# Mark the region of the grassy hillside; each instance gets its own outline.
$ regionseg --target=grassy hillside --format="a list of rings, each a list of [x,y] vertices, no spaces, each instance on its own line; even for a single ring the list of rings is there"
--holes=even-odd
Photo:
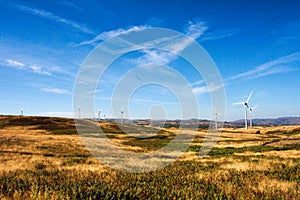
[[[300,126],[258,127],[249,130],[228,128],[224,129],[217,144],[207,157],[199,157],[197,153],[200,148],[206,133],[205,130],[198,131],[195,140],[186,153],[178,160],[166,168],[154,172],[141,174],[131,174],[110,169],[91,156],[77,135],[73,119],[37,117],[0,116],[0,199],[149,199],[263,199],[300,199]],[[99,124],[95,122],[85,122],[100,125],[109,138],[115,143],[129,150],[138,152],[153,151],[167,144],[177,133],[176,129],[159,129],[151,127],[128,125],[122,125],[121,129],[114,123],[103,122]]]

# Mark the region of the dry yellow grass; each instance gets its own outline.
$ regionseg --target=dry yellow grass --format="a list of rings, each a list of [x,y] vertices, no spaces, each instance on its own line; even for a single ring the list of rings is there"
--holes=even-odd
[[[0,130],[0,140],[5,141],[1,146],[1,156],[0,171],[15,170],[21,168],[29,168],[30,164],[40,161],[42,158],[53,166],[62,167],[64,160],[63,156],[69,155],[73,151],[79,151],[88,154],[81,141],[79,135],[55,135],[46,130],[41,129],[37,129],[33,126],[10,126]],[[289,144],[299,144],[300,140],[300,133],[289,136],[280,134],[280,131],[289,132],[300,129],[300,126],[281,126],[279,127],[256,127],[248,130],[242,129],[225,128],[223,129],[216,147],[219,148],[225,148],[230,147],[237,148],[253,146],[257,146],[270,142],[266,145],[275,146],[279,146]],[[236,155],[242,155],[246,156],[255,155],[276,156],[284,158],[299,158],[300,156],[298,150],[287,150],[278,152],[277,151],[263,152],[262,153],[254,152],[236,153]],[[120,134],[116,137],[112,138],[112,141],[120,146],[122,146],[127,150],[142,151],[144,147],[125,145],[124,147],[124,139],[129,136],[133,138],[134,134]],[[193,152],[188,152],[180,158],[183,160],[200,160],[197,154]],[[194,146],[200,145],[206,135],[205,131],[199,132],[195,140]],[[117,131],[111,123],[105,122],[100,125],[111,132]],[[278,134],[274,133],[277,137],[275,139],[266,134],[268,132],[278,132]],[[177,130],[175,129],[164,129],[176,135]],[[208,158],[201,158],[203,163]],[[55,158],[51,158],[51,154],[55,154]],[[259,129],[260,134],[256,134]],[[190,131],[186,131],[188,135]],[[48,153],[50,156],[46,156]]]
[[[83,145],[78,135],[54,135],[44,130],[35,130],[33,126],[20,127],[18,126],[12,126],[4,129],[0,129],[0,138],[2,142],[0,153],[0,174],[20,170],[33,169],[37,163],[42,163],[50,167],[60,169],[93,170],[91,171],[104,170],[104,166],[100,164],[95,158],[89,157],[89,154]],[[86,157],[83,163],[80,161],[82,154]],[[76,165],[72,165],[72,159],[74,159]]]
[[[300,144],[300,126],[281,126],[279,127],[256,127],[248,130],[242,129],[224,128],[215,147],[220,152],[221,156],[217,154],[210,154],[200,158],[197,151],[189,151],[182,155],[176,165],[175,174],[168,174],[168,176],[184,177],[194,184],[207,184],[216,183],[217,191],[221,192],[227,196],[238,199],[247,197],[242,192],[249,194],[248,198],[255,198],[257,194],[264,194],[268,196],[283,194],[282,198],[292,198],[300,197],[297,190],[300,181],[296,179],[288,180],[266,173],[282,169],[284,173],[295,173],[284,170],[299,168],[300,149],[287,149],[273,150],[277,148]],[[105,180],[113,182],[117,180],[115,176],[121,176],[125,174],[111,170],[92,157],[83,144],[80,137],[75,134],[56,134],[45,126],[44,128],[37,125],[12,125],[0,128],[0,176],[12,173],[20,173],[19,178],[23,179],[27,176],[21,173],[27,170],[35,171],[40,163],[47,171],[64,170],[72,175],[81,177],[85,181],[85,174],[92,172],[98,174],[105,172]],[[100,124],[109,134],[113,134],[111,141],[126,150],[138,152],[145,152],[154,150],[146,145],[151,140],[140,143],[134,139],[135,134],[114,134],[120,132],[113,123],[104,122]],[[26,198],[39,199],[59,199],[58,190],[47,194],[43,191],[36,191],[35,187],[25,193]],[[192,146],[197,148],[201,146],[206,133],[205,131],[199,131]],[[9,197],[0,195],[0,199],[23,199],[24,193],[16,189]],[[178,129],[163,129],[159,136],[170,139],[172,135],[177,134]],[[179,167],[186,167],[191,171],[199,166],[201,169],[190,173]],[[182,134],[197,134],[189,130],[184,130]],[[64,126],[55,121],[60,131]],[[132,181],[139,180],[139,176],[134,175]],[[72,127],[72,121],[66,120],[67,125]],[[129,127],[137,131],[142,127]],[[246,185],[240,188],[236,182]],[[0,120],[8,118],[0,115]],[[238,193],[237,188],[244,190]],[[145,130],[145,134],[153,134]],[[188,168],[190,164],[194,164],[192,168]],[[167,177],[158,180],[163,181]],[[261,147],[262,151],[256,150]],[[93,124],[99,126],[98,122]],[[174,169],[170,167],[167,171]],[[180,172],[186,175],[181,176]],[[233,151],[228,153],[228,149]]]
[[[273,179],[265,178],[261,180],[258,187],[258,190],[262,192],[268,190],[278,190],[282,192],[288,192],[289,190],[292,191],[296,188],[297,183],[294,181],[286,181],[275,179]]]

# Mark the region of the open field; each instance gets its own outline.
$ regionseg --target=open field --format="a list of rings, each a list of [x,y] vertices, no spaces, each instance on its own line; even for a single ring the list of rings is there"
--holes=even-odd
[[[248,130],[229,128],[224,129],[215,148],[206,157],[198,157],[198,152],[206,133],[205,129],[199,129],[193,143],[186,153],[178,160],[167,167],[150,173],[134,174],[116,171],[103,165],[88,152],[77,134],[73,120],[60,118],[0,116],[0,199],[149,199],[272,199],[300,199],[300,126],[256,127]],[[125,133],[112,122],[103,122],[99,124],[111,141],[129,151],[142,152],[147,152],[155,150],[167,144],[177,133],[176,129],[172,128],[160,130],[154,127],[145,127],[130,125],[123,125],[130,134]],[[136,133],[151,136],[150,138],[140,138],[134,137]]]

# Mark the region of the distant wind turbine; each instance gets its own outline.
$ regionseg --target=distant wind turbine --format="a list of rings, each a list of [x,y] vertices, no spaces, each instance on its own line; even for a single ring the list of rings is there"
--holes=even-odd
[[[215,128],[218,129],[217,121],[217,117],[218,113],[216,111],[215,114]]]
[[[254,109],[258,107],[257,105],[251,108],[249,108],[250,114],[250,127],[252,127],[252,113]]]
[[[215,129],[218,129],[218,120],[217,122],[218,118],[217,120],[218,114],[215,110],[214,112],[214,119],[215,125]]]
[[[121,110],[121,124],[123,124],[123,116],[124,112],[125,111]]]
[[[98,120],[100,120],[101,115],[101,111],[99,109],[98,111]]]
[[[245,119],[245,129],[248,129],[247,111],[249,107],[249,101],[253,93],[252,91],[245,102],[233,103],[236,105],[244,105]]]
[[[218,116],[223,116],[223,114],[218,113],[215,109],[213,113],[214,119],[214,127],[217,131],[218,127],[218,124],[220,124],[218,120]],[[220,127],[222,127],[221,125]]]

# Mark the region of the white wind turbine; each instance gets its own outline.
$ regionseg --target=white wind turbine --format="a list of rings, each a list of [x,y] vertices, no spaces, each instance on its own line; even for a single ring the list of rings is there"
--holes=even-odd
[[[214,119],[214,126],[217,131],[218,128],[218,116],[219,114],[215,109],[213,113]]]
[[[215,116],[215,129],[218,129],[218,122],[217,124],[218,120],[217,122],[218,118],[217,120],[218,113],[216,111],[214,112]]]
[[[101,118],[101,110],[98,110],[98,120],[102,119]]]
[[[124,120],[123,118],[124,114],[123,108],[121,111],[121,124],[123,124]]]
[[[258,105],[255,106],[251,108],[249,108],[250,114],[250,127],[252,127],[252,113],[254,109],[258,107]]]
[[[253,92],[252,91],[245,102],[233,103],[236,105],[244,105],[245,119],[245,129],[248,129],[248,125],[247,120],[248,122],[247,117],[247,111],[249,107],[249,105],[248,104]]]

